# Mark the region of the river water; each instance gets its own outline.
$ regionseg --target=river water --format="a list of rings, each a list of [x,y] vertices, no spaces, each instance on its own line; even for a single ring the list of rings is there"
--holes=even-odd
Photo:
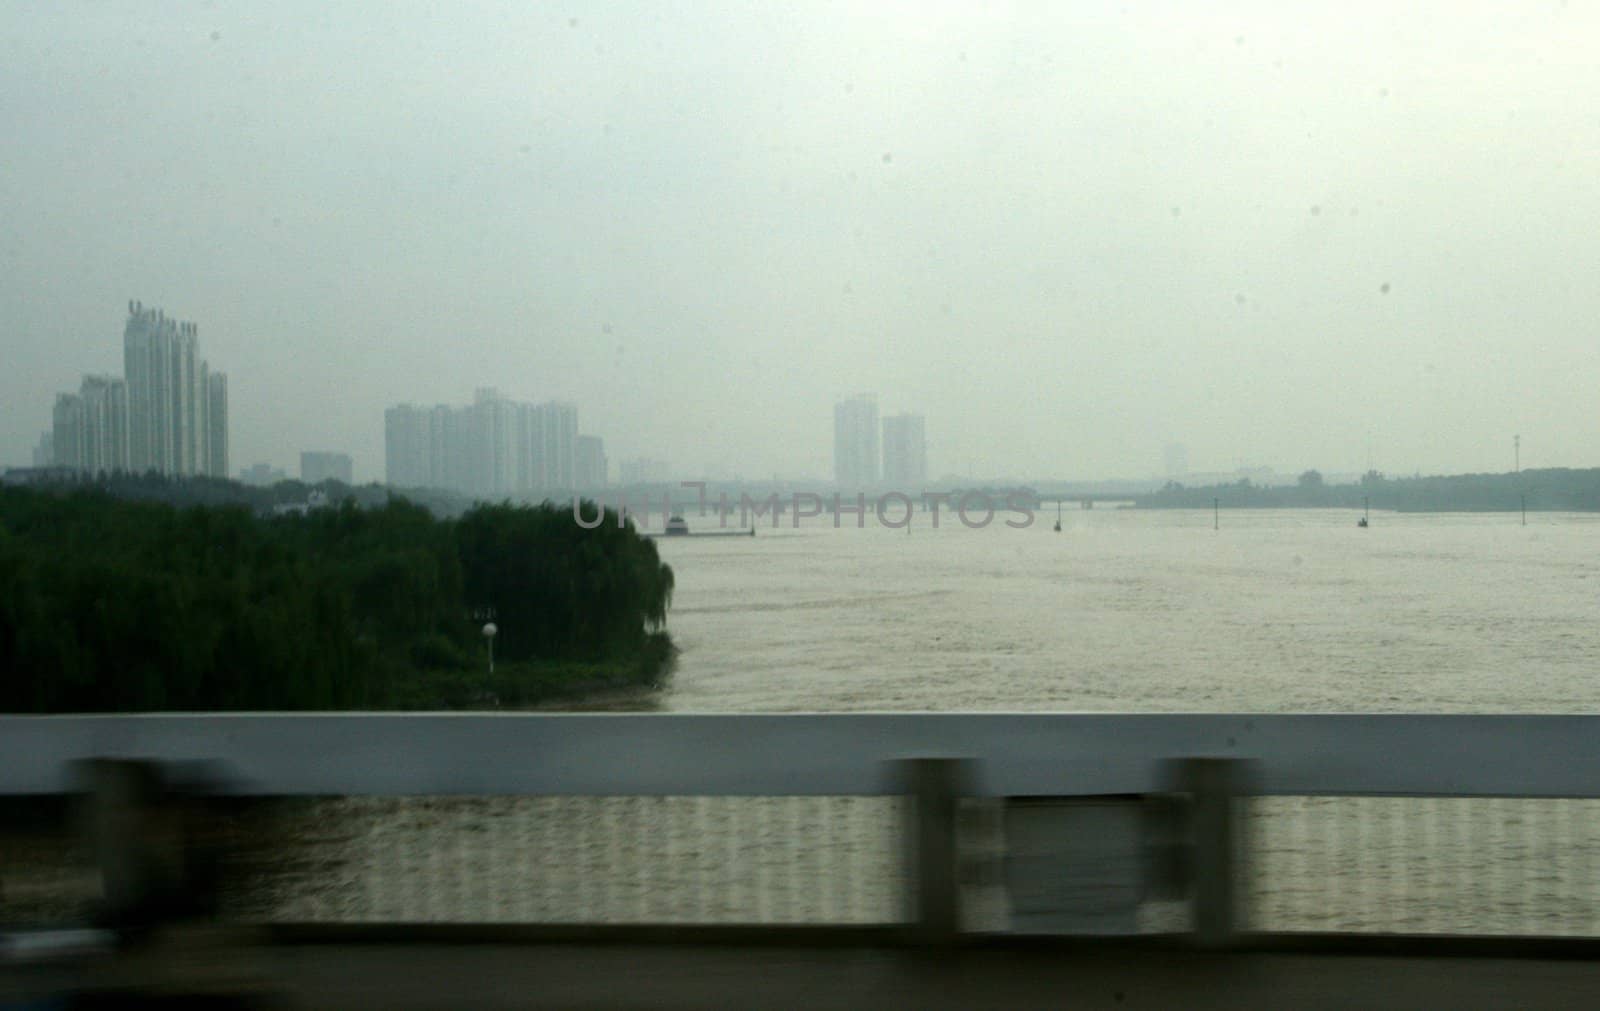
[[[663,692],[586,706],[681,711],[1250,711],[1587,712],[1600,710],[1599,515],[1560,514],[1403,515],[1379,514],[1362,530],[1348,511],[1224,511],[1216,530],[1211,512],[1067,511],[1059,534],[1046,513],[1029,529],[970,529],[920,513],[910,534],[877,526],[834,528],[828,518],[747,537],[661,540],[678,586],[668,625],[681,649],[677,672]],[[267,837],[279,840],[239,900],[238,915],[278,921],[884,923],[901,916],[900,809],[894,798],[676,798],[411,798],[320,800],[296,806]],[[1600,935],[1600,801],[1289,797],[1258,800],[1251,807],[1250,921],[1259,928]],[[992,880],[972,892],[974,925],[993,929],[1007,923],[1006,897]],[[1005,849],[993,820],[978,848]],[[1162,930],[1168,908],[1140,928]]]
[[[910,533],[878,526],[833,528],[830,518],[760,530],[755,538],[662,539],[661,555],[675,570],[677,589],[668,625],[682,651],[677,672],[657,705],[673,711],[859,711],[863,710],[1588,712],[1600,709],[1600,515],[1534,513],[1523,527],[1516,514],[1376,514],[1364,530],[1347,510],[1245,510],[1212,512],[1071,509],[1053,533],[1054,513],[1039,513],[1033,527],[968,529],[945,514],[938,530],[920,513]],[[716,517],[689,516],[695,529],[715,529]]]

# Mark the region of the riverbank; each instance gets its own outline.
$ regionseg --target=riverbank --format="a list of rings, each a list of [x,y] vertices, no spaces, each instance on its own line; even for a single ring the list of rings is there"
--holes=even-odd
[[[526,709],[554,705],[585,707],[587,702],[601,703],[620,694],[635,695],[660,689],[676,667],[677,649],[665,631],[651,634],[635,656],[597,661],[537,660],[498,665],[492,673],[485,668],[422,671],[409,681],[394,708],[415,711],[506,709]]]
[[[1138,509],[1285,508],[1344,508],[1416,513],[1445,512],[1600,511],[1600,468],[1577,469],[1550,468],[1497,474],[1475,474],[1392,477],[1370,471],[1357,484],[1326,484],[1318,471],[1305,471],[1293,485],[1258,486],[1245,479],[1234,483],[1189,487],[1175,481],[1150,494],[1132,496]]]

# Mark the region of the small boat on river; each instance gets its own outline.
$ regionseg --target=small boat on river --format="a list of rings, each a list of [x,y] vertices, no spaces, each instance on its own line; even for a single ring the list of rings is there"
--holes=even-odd
[[[680,514],[673,514],[667,521],[662,532],[647,532],[644,536],[653,537],[753,537],[755,533],[754,525],[747,529],[729,530],[725,529],[697,532],[691,531],[685,519]]]

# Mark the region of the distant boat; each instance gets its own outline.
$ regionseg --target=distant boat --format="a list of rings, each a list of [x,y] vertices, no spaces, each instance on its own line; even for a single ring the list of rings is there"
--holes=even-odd
[[[1054,526],[1054,532],[1060,532],[1062,528],[1061,525],[1061,508],[1062,504],[1060,499],[1058,497],[1058,516]]]
[[[692,532],[684,518],[680,515],[674,514],[667,520],[663,532],[659,534],[651,532],[643,534],[647,537],[742,537],[755,535],[755,528],[753,524],[749,529]]]
[[[1367,528],[1369,525],[1369,520],[1365,517],[1361,517],[1363,518],[1358,519],[1357,526],[1360,528]]]

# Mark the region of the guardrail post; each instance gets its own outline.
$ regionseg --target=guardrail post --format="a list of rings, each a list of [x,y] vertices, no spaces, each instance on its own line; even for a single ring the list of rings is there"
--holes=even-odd
[[[180,861],[170,829],[160,816],[161,770],[157,763],[144,761],[95,759],[78,762],[76,772],[86,792],[86,833],[102,877],[103,903],[100,914],[108,927],[144,926],[161,918],[174,893],[180,888]]]
[[[950,758],[916,758],[897,762],[904,793],[911,804],[910,821],[906,831],[906,862],[909,890],[909,938],[916,944],[927,946],[953,946],[961,931],[961,911],[957,816],[958,804],[970,780],[970,760]]]
[[[1191,895],[1193,932],[1196,944],[1202,948],[1219,949],[1235,946],[1244,923],[1236,902],[1237,889],[1245,868],[1245,841],[1236,814],[1236,801],[1246,794],[1249,762],[1232,758],[1185,758],[1173,763],[1177,790],[1190,797]]]
[[[183,764],[131,759],[90,759],[77,762],[76,774],[86,793],[87,835],[101,872],[104,898],[101,915],[108,927],[143,928],[208,913],[215,907],[215,870],[210,864],[215,855],[197,837],[195,802],[215,783],[216,770],[202,763]]]

